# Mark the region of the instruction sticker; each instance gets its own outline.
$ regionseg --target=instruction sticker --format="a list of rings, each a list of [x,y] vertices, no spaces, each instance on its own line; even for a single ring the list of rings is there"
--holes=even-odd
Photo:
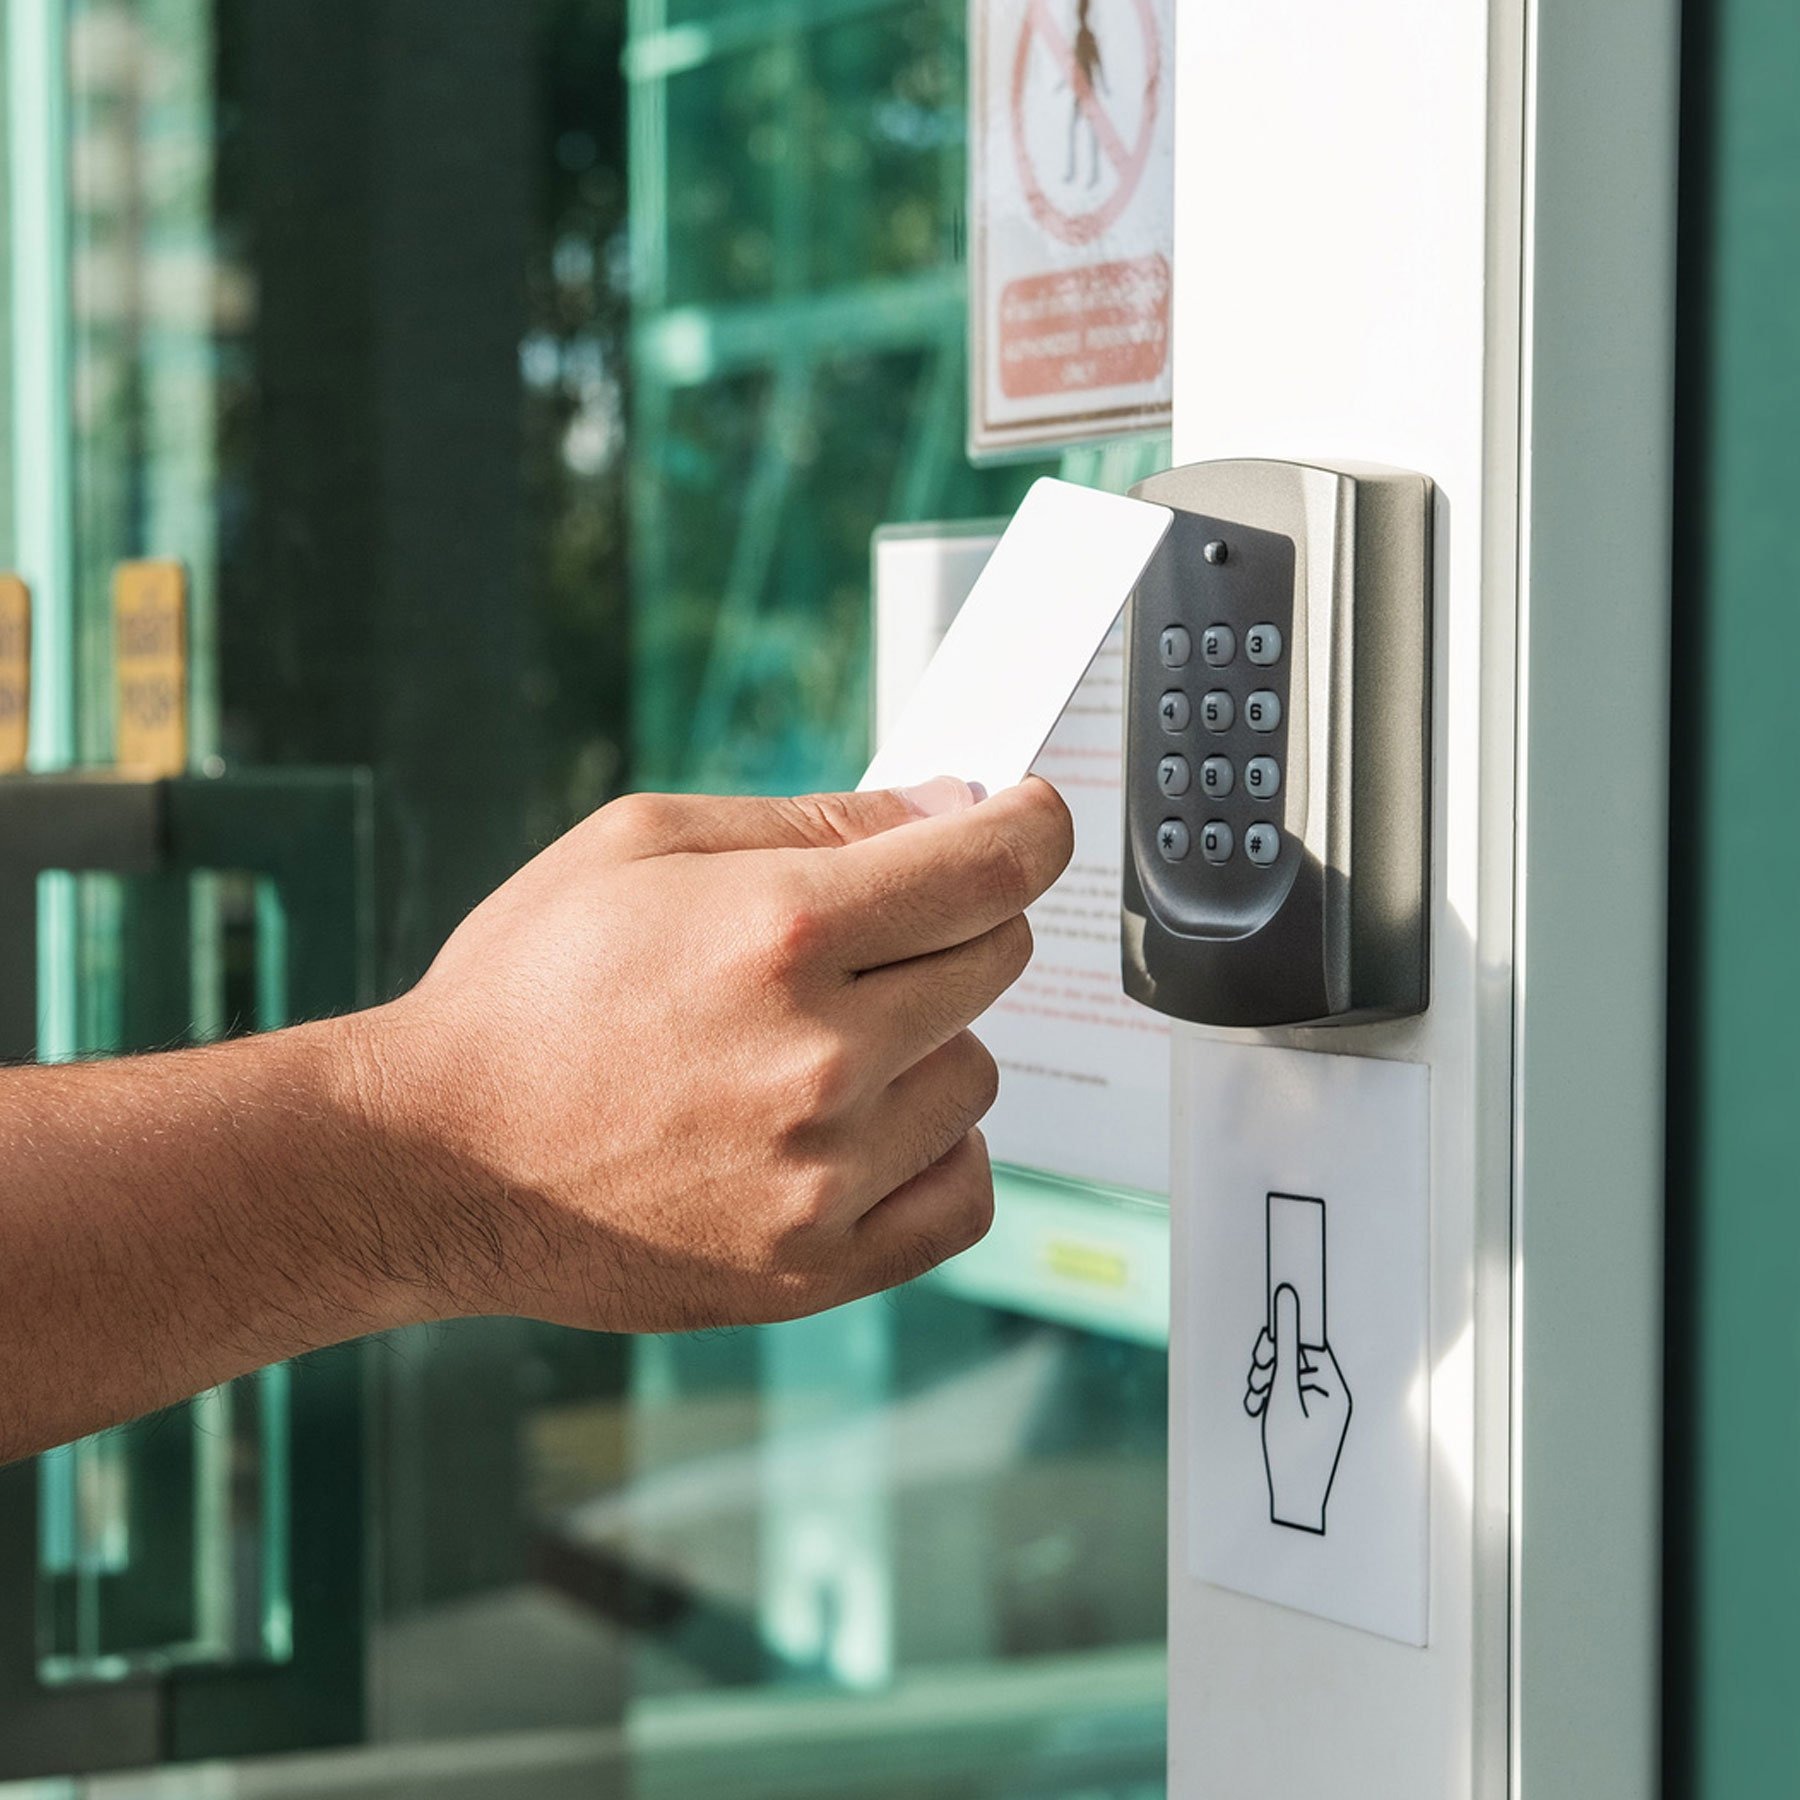
[[[1429,1068],[1405,1062],[1184,1038],[1176,1055],[1175,1090],[1184,1097],[1177,1128],[1175,1202],[1185,1215],[1183,1324],[1175,1351],[1186,1367],[1187,1565],[1194,1578],[1419,1647],[1429,1640],[1430,1335]]]

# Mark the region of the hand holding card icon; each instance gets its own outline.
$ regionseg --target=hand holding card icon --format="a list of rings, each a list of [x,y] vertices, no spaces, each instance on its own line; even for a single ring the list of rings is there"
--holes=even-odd
[[[1324,1201],[1270,1193],[1268,1197],[1268,1317],[1254,1347],[1244,1400],[1246,1413],[1260,1419],[1272,1523],[1323,1535],[1328,1501],[1351,1416],[1353,1398],[1325,1335]]]

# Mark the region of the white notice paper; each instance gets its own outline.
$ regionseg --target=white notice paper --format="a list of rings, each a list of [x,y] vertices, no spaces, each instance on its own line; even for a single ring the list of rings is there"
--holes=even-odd
[[[1037,946],[1026,974],[974,1028],[1002,1066],[1001,1096],[983,1125],[995,1160],[1083,1181],[1166,1194],[1168,1187],[1169,1021],[1125,997],[1119,975],[1119,917],[1123,831],[1121,790],[1123,627],[1115,623],[1032,766],[1060,790],[1074,817],[1076,846],[1070,868],[1030,913]],[[877,728],[883,738],[906,704],[996,544],[997,529],[899,527],[877,533],[874,558]],[[993,706],[1005,700],[994,683]]]
[[[1204,1040],[1183,1034],[1176,1057],[1177,1133],[1175,1205],[1186,1235],[1176,1280],[1186,1285],[1176,1352],[1188,1374],[1186,1567],[1196,1578],[1416,1646],[1428,1642],[1430,1121],[1428,1068],[1422,1064]]]
[[[1122,754],[1124,631],[1115,625],[1033,767],[1059,790],[1075,819],[1075,851],[1069,868],[1029,914],[1036,945],[1028,970],[973,1028],[1003,1068],[999,1099],[983,1124],[994,1157],[1077,1179],[1165,1194],[1169,1183],[1170,1021],[1126,996],[1119,972],[1123,837]]]
[[[1044,477],[1029,490],[899,718],[885,735],[859,787],[864,790],[918,783],[951,774],[995,792],[1023,781],[1173,520],[1169,509]]]

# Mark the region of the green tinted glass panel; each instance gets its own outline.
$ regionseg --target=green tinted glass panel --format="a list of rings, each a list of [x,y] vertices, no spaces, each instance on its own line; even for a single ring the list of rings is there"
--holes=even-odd
[[[76,745],[83,760],[106,761],[112,734],[111,576],[119,561],[146,555],[177,557],[188,569],[192,657],[190,734],[197,756],[212,750],[219,465],[233,349],[244,321],[242,273],[216,241],[214,199],[217,140],[211,0],[159,0],[141,5],[71,0],[66,13],[73,542],[72,634]],[[288,1374],[278,1368],[205,1395],[175,1413],[126,1426],[44,1458],[40,1478],[40,1672],[50,1682],[113,1680],[182,1664],[282,1660],[291,1648],[286,1530]],[[254,883],[185,875],[127,881],[99,875],[45,882],[47,913],[66,915],[66,931],[52,937],[45,985],[69,994],[73,1037],[45,1054],[92,1054],[211,1039],[256,1022],[244,971],[256,956]]]
[[[79,742],[96,757],[110,744],[106,577],[121,555],[179,554],[196,574],[195,750],[231,769],[366,766],[376,783],[378,991],[410,983],[469,906],[546,839],[630,786],[794,790],[853,781],[867,752],[870,533],[891,522],[994,518],[1045,470],[1119,489],[1166,458],[1165,444],[1112,445],[1036,463],[974,468],[964,454],[964,7],[939,0],[710,5],[678,0],[78,0],[71,32],[76,285]],[[147,1621],[235,1657],[357,1638],[369,1661],[367,1739],[333,1777],[456,1783],[467,1793],[577,1792],[1145,1797],[1161,1791],[1165,1364],[1159,1321],[1040,1292],[1024,1269],[1000,1286],[973,1269],[818,1319],[760,1330],[636,1341],[484,1319],[399,1334],[367,1359],[372,1473],[337,1559],[371,1572],[367,1614],[308,1621],[308,1583],[260,1611],[196,1585],[206,1542],[277,1544],[341,1466],[324,1453],[284,1470],[273,1439],[243,1480],[278,1393],[182,1422],[169,1454],[132,1434],[82,1447],[48,1474],[58,1651],[100,1662]],[[168,1042],[286,1016],[284,918],[265,890],[213,879],[156,895],[83,882],[72,895],[70,1049],[128,1043],[154,1005]],[[143,1470],[187,1576],[180,1592],[94,1609],[141,1513],[119,1470]],[[1141,1196],[1084,1197],[1156,1230]],[[224,1457],[184,1436],[191,1422],[232,1445]],[[1014,1179],[1008,1206],[1051,1202]]]

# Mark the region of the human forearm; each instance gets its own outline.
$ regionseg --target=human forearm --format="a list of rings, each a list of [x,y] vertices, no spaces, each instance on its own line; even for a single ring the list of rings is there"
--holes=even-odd
[[[368,1107],[361,1021],[330,1021],[219,1047],[110,1062],[0,1071],[0,1461],[16,1457],[171,1402],[271,1361],[429,1312],[407,1259],[417,1234],[406,1226],[394,1148],[383,1144]]]
[[[275,1359],[398,1323],[463,1314],[509,1313],[610,1331],[661,1331],[792,1318],[907,1280],[975,1242],[991,1219],[994,1192],[977,1123],[995,1097],[998,1069],[967,1028],[1024,968],[1032,939],[1022,914],[1068,861],[1067,810],[1038,782],[975,805],[972,789],[953,781],[910,792],[728,801],[645,796],[604,809],[550,847],[471,913],[412,992],[369,1013],[206,1049],[107,1064],[0,1071],[0,1460],[160,1406]]]

